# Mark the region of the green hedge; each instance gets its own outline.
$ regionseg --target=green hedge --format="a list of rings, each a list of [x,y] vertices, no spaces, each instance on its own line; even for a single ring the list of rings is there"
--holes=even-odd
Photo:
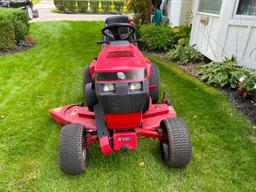
[[[0,8],[0,50],[7,50],[12,49],[17,45],[15,44],[19,42],[25,40],[29,30],[29,20],[27,15],[25,11],[18,9],[4,8]]]
[[[54,3],[57,8],[62,12],[69,13],[102,13],[106,14],[110,13],[115,10],[121,12],[124,10],[124,4],[125,6],[124,0],[54,0]]]

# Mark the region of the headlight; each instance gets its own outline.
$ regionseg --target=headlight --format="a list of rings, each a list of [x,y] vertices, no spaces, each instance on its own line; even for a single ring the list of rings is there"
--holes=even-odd
[[[115,84],[111,83],[104,83],[106,84],[102,84],[102,91],[105,92],[111,92],[115,91]]]
[[[140,82],[135,82],[133,83],[129,83],[129,89],[132,91],[142,90],[142,83]]]

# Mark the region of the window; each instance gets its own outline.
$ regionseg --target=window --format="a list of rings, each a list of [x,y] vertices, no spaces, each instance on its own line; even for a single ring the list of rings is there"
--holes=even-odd
[[[203,12],[215,14],[219,14],[220,12],[222,1],[223,0],[200,0],[199,8],[199,12]]]
[[[251,15],[256,16],[256,0],[240,0],[238,6],[237,14],[240,15]]]

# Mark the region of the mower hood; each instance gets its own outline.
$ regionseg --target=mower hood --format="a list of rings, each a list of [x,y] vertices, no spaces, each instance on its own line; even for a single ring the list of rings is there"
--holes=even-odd
[[[108,45],[104,47],[99,55],[95,68],[95,72],[116,72],[135,71],[148,69],[150,65],[150,61],[144,58],[142,54],[138,48],[134,45],[133,44],[129,44],[124,46],[112,45]]]

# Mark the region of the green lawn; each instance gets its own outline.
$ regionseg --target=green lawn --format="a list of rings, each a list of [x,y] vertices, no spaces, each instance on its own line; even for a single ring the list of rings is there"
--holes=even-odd
[[[120,191],[127,192],[139,191],[152,192],[159,191],[163,192],[194,191],[256,191],[256,169],[255,138],[252,134],[253,126],[250,122],[234,109],[223,94],[183,72],[177,67],[149,57],[158,64],[161,72],[161,87],[171,98],[179,114],[189,125],[193,144],[193,161],[186,169],[168,169],[161,161],[158,141],[148,139],[139,141],[139,149],[126,154],[119,152],[107,157],[103,156],[96,145],[89,149],[89,168],[85,175],[77,176],[67,176],[60,171],[58,165],[58,139],[61,127],[53,121],[47,111],[50,108],[72,103],[76,103],[82,101],[82,71],[102,48],[94,43],[101,38],[99,32],[102,24],[95,22],[45,22],[31,25],[31,35],[37,40],[38,44],[34,49],[14,55],[0,56],[0,191],[100,191]],[[144,162],[144,166],[140,166],[140,162]]]

